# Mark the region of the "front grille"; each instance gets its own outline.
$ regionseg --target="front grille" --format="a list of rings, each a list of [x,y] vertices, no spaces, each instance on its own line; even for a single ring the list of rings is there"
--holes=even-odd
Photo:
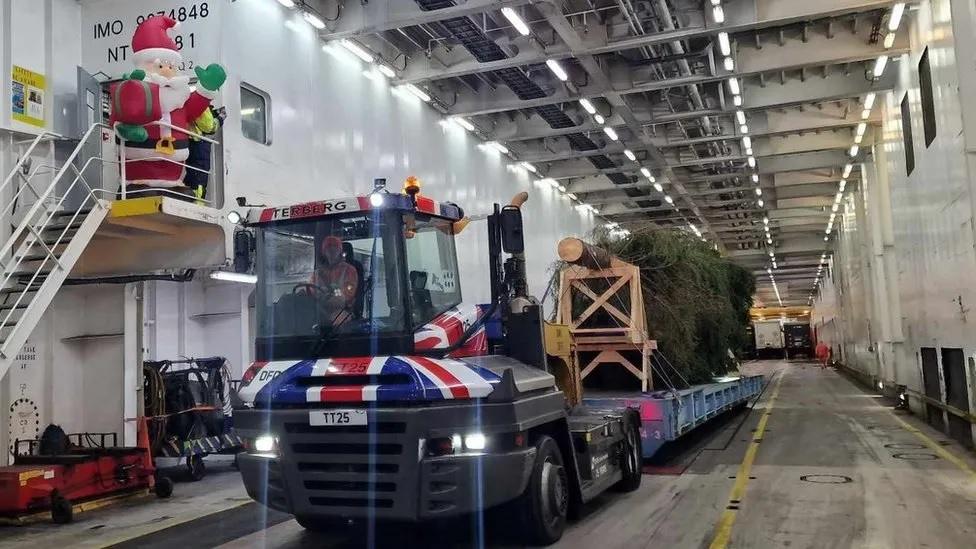
[[[393,499],[381,498],[347,498],[325,497],[312,497],[308,499],[312,505],[320,506],[339,507],[354,507],[361,508],[365,507],[382,508],[392,508],[394,504]]]
[[[325,454],[348,455],[399,455],[402,451],[402,444],[396,444],[344,443],[302,443],[292,445],[292,449],[295,453],[304,454]]]
[[[370,410],[370,424],[363,426],[312,426],[306,421],[286,421],[280,428],[280,443],[290,459],[284,461],[291,473],[289,477],[293,504],[299,511],[303,508],[310,513],[318,512],[350,516],[360,516],[364,508],[387,509],[394,513],[408,512],[416,497],[417,450],[419,437],[409,422],[385,420],[375,407]]]

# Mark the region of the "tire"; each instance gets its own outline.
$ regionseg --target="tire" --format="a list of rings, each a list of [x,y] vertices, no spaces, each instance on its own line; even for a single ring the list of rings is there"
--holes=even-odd
[[[622,478],[612,487],[616,492],[631,492],[639,488],[642,480],[642,473],[643,457],[638,420],[634,419],[635,414],[629,412],[625,417],[625,425],[626,434],[623,444],[623,453],[621,466]]]
[[[67,524],[73,521],[73,507],[70,501],[59,495],[56,494],[52,496],[51,503],[51,511],[52,521],[57,524]]]
[[[570,501],[570,488],[568,476],[559,447],[551,437],[543,435],[536,441],[535,446],[537,454],[532,473],[525,491],[515,502],[513,508],[522,523],[522,530],[528,543],[538,545],[550,545],[559,540],[564,533]]]
[[[161,476],[156,478],[154,492],[157,497],[161,499],[167,499],[172,495],[174,488],[173,480],[167,476]]]
[[[198,481],[202,479],[206,476],[206,467],[202,455],[197,454],[187,457],[187,465],[191,481]]]

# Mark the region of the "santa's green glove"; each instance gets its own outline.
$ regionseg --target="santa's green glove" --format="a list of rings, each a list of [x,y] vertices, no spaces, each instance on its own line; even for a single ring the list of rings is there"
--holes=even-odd
[[[148,138],[148,132],[143,126],[130,124],[118,123],[115,127],[116,132],[119,137],[127,141],[138,142],[145,142]]]
[[[195,72],[201,87],[209,91],[217,91],[223,85],[226,80],[226,72],[220,65],[215,63],[203,68],[197,65]]]
[[[146,74],[144,70],[140,69],[136,69],[130,73],[123,74],[122,79],[125,80],[138,80],[140,81],[145,79]]]

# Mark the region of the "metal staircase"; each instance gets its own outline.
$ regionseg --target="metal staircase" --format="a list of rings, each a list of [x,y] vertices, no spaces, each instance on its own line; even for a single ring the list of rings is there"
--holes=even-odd
[[[9,238],[0,244],[0,380],[4,376],[30,334],[38,323],[111,208],[111,202],[98,196],[105,190],[91,188],[84,175],[103,168],[104,159],[96,156],[82,160],[82,150],[95,139],[101,142],[102,132],[109,128],[102,124],[93,124],[60,167],[44,164],[31,168],[32,156],[40,145],[57,137],[52,134],[41,134],[31,141],[13,168],[0,185],[0,197],[12,194],[12,199],[0,207],[0,219],[20,219]],[[55,174],[48,182],[41,176]]]

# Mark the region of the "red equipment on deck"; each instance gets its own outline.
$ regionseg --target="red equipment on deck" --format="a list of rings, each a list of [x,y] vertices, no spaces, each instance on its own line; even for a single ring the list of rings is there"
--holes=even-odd
[[[17,520],[49,509],[53,521],[57,523],[71,522],[76,504],[123,494],[133,494],[155,488],[157,496],[165,498],[172,494],[172,481],[165,477],[155,478],[155,468],[149,453],[145,427],[141,423],[139,431],[139,445],[135,447],[117,447],[117,433],[80,433],[65,435],[57,428],[66,443],[57,453],[45,452],[41,440],[16,441],[14,465],[0,468],[0,517]]]

